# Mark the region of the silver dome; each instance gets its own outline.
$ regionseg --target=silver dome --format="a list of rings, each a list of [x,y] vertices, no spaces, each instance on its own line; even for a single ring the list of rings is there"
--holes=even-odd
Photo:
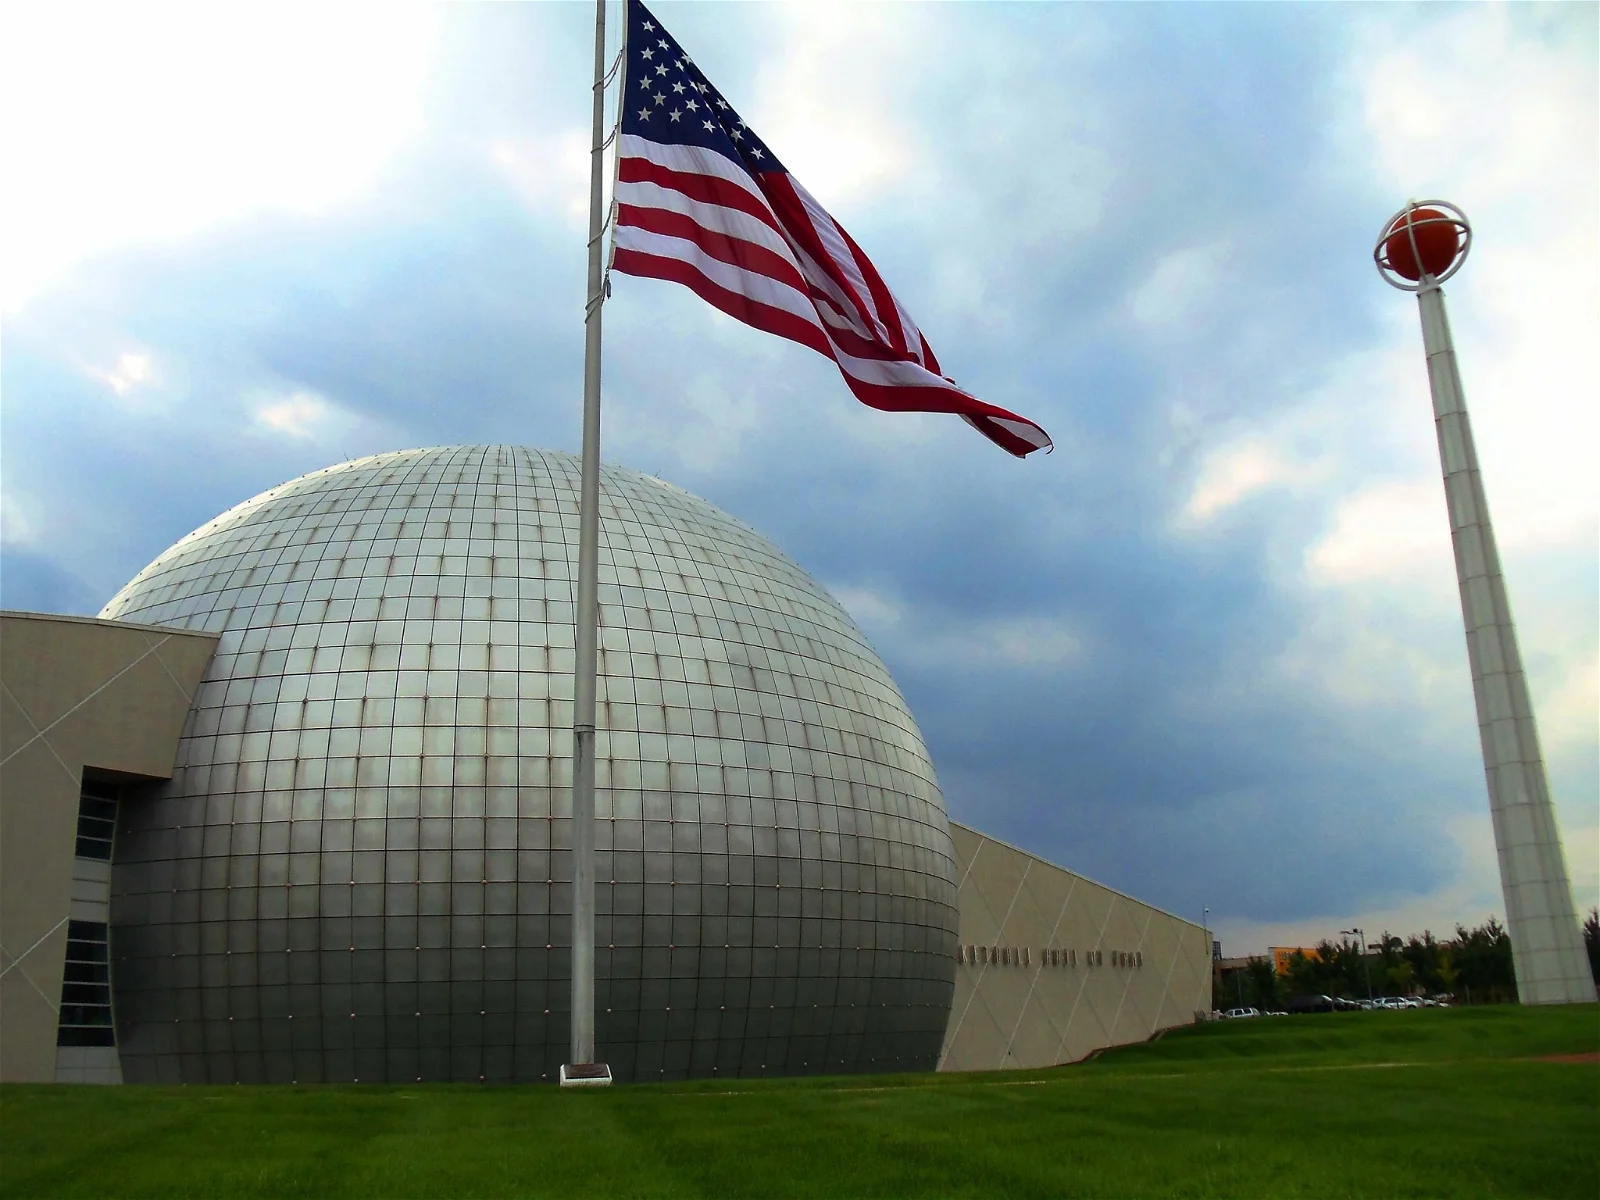
[[[221,642],[192,708],[173,780],[123,808],[113,875],[113,984],[123,1069],[129,1081],[536,1080],[554,1076],[568,1043],[572,618],[579,468],[573,457],[518,446],[415,449],[345,463],[279,486],[222,515],[163,553],[107,604],[101,616],[220,632]],[[953,996],[956,931],[954,859],[945,808],[920,734],[887,670],[838,603],[772,544],[704,501],[653,478],[610,466],[602,481],[597,869],[597,1052],[622,1079],[932,1069]]]

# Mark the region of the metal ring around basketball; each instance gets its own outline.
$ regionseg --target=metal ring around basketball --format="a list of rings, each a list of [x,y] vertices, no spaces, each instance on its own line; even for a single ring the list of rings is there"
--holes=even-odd
[[[1412,200],[1390,217],[1384,224],[1373,253],[1374,262],[1385,281],[1399,290],[1418,292],[1434,289],[1454,275],[1464,262],[1470,250],[1472,239],[1471,225],[1463,211],[1455,204],[1437,199]],[[1414,259],[1420,271],[1422,259],[1416,239],[1416,228],[1430,224],[1449,223],[1457,229],[1461,238],[1461,244],[1450,266],[1439,275],[1432,275],[1423,270],[1420,279],[1412,282],[1400,274],[1387,257],[1384,246],[1404,221]],[[1446,215],[1417,221],[1408,219],[1414,212],[1425,208],[1439,209]]]

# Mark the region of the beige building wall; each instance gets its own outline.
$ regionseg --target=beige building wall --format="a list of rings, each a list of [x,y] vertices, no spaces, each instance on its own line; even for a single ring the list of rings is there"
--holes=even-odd
[[[1158,1030],[1194,1022],[1196,1012],[1211,1008],[1210,940],[1204,928],[1138,901],[952,821],[951,827],[960,877],[958,897],[960,954],[954,1001],[939,1069],[949,1071],[1037,1068],[1078,1060],[1096,1049],[1146,1040]]]
[[[79,789],[85,768],[128,780],[168,779],[191,701],[218,642],[216,635],[86,618],[0,612],[0,1081],[49,1082],[58,1079],[57,1028],[68,921],[76,905],[94,904],[95,869],[110,877],[104,863],[76,865],[75,852]]]

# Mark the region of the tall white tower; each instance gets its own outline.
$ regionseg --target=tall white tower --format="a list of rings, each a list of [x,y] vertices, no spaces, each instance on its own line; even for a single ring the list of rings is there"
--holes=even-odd
[[[1440,284],[1458,271],[1471,246],[1471,227],[1460,209],[1445,201],[1410,202],[1385,224],[1373,255],[1381,275],[1394,287],[1417,294],[1500,871],[1520,1000],[1528,1004],[1593,1003],[1597,994],[1584,947],[1483,486]]]

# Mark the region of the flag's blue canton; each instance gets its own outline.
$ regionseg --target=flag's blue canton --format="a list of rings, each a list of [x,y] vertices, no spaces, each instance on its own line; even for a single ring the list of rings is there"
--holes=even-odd
[[[785,170],[764,143],[747,126],[642,3],[632,0],[627,5],[628,23],[621,131],[661,143],[703,146],[717,151],[752,172]]]

